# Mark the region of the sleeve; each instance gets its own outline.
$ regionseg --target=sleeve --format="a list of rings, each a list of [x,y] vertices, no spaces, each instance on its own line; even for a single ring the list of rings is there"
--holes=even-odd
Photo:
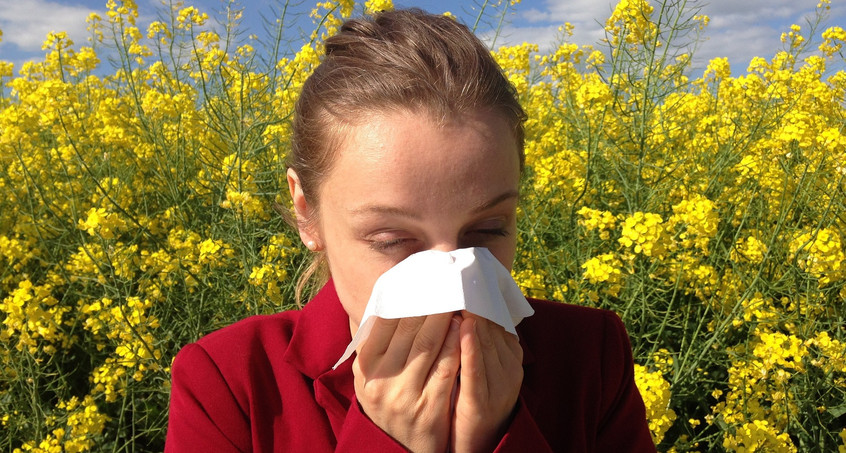
[[[251,438],[249,420],[242,410],[219,369],[201,346],[194,344],[188,344],[178,353],[172,365],[172,382],[168,426],[165,448],[166,453],[192,452],[197,451],[235,452],[251,451]]]
[[[342,428],[335,451],[337,453],[371,451],[383,453],[404,453],[409,452],[406,448],[381,429],[364,414],[355,398],[353,398]]]
[[[496,453],[519,453],[528,451],[540,453],[553,451],[546,440],[523,401],[520,397],[517,410],[506,433],[494,451]]]
[[[603,416],[600,422],[596,439],[598,452],[617,452],[621,451],[638,452],[656,452],[647,423],[644,403],[635,383],[632,351],[628,335],[620,318],[612,312],[607,312],[604,331],[603,356],[601,360],[602,372],[602,410]]]

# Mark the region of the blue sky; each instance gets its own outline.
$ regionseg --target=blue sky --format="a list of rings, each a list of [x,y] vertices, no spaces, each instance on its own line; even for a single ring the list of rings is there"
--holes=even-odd
[[[734,74],[742,73],[753,56],[771,57],[774,52],[781,48],[780,36],[793,22],[806,28],[806,20],[814,11],[818,0],[709,0],[689,2],[701,5],[702,13],[710,16],[711,22],[705,33],[705,40],[697,52],[696,64],[701,67],[712,58],[720,56],[729,57]],[[13,61],[18,68],[21,62],[32,59],[39,59],[42,54],[41,44],[49,31],[66,30],[77,43],[84,43],[87,35],[85,19],[91,11],[105,11],[105,0],[0,0],[0,29],[3,33],[0,49],[0,60]],[[510,16],[497,43],[506,44],[528,42],[537,43],[543,49],[549,49],[557,36],[558,27],[566,21],[576,26],[572,41],[581,44],[594,43],[603,36],[601,25],[613,9],[616,0],[523,0]],[[459,2],[446,0],[413,1],[395,0],[397,6],[419,6],[431,12],[451,11],[466,22],[472,22],[476,3],[472,1]],[[245,10],[248,33],[261,34],[260,15],[270,15],[270,5],[279,3],[272,0],[238,0]],[[846,27],[846,0],[833,0],[828,21],[824,25]],[[143,27],[155,18],[157,6],[162,0],[136,0],[142,15],[140,22]],[[185,4],[192,4],[205,11],[213,12],[224,4],[224,0],[185,0]],[[298,9],[308,11],[312,2],[305,0]]]

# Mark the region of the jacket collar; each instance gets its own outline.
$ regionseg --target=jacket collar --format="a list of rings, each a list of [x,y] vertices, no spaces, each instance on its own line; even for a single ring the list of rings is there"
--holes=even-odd
[[[332,280],[329,280],[314,298],[306,304],[302,310],[295,327],[285,355],[284,360],[292,365],[305,375],[314,379],[327,372],[341,356],[351,340],[349,318],[338,297]],[[340,365],[339,370],[344,367]],[[352,362],[352,358],[347,361]]]

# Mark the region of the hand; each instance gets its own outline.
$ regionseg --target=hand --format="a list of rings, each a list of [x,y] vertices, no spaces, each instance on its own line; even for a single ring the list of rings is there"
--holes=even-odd
[[[495,323],[463,311],[464,318],[460,328],[460,357],[461,367],[452,428],[451,451],[455,453],[493,451],[504,433],[517,402],[523,378],[522,360],[523,352],[518,339]]]
[[[380,428],[411,451],[444,453],[450,440],[451,416],[451,396],[457,377],[461,354],[459,350],[460,319],[451,313],[435,315],[394,320],[377,318],[369,337],[360,348],[353,364],[354,382],[356,396],[365,414]]]

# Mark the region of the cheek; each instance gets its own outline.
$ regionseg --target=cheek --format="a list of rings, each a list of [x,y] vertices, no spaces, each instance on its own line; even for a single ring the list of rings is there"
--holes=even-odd
[[[508,229],[512,233],[501,241],[497,241],[497,243],[488,248],[491,252],[500,262],[507,269],[511,272],[516,254],[516,221]]]
[[[512,270],[514,260],[516,252],[516,243],[513,241],[509,241],[511,242],[499,244],[497,246],[489,248],[491,252],[509,272]]]
[[[334,277],[334,281],[339,298],[344,309],[348,315],[352,324],[356,326],[359,325],[367,303],[367,297],[362,288],[348,286],[346,281]]]
[[[327,238],[326,251],[330,274],[343,307],[354,325],[358,325],[363,314],[376,280],[387,269],[383,263],[379,263],[367,258],[366,254],[355,248],[358,245],[350,241],[336,241],[329,235]]]

